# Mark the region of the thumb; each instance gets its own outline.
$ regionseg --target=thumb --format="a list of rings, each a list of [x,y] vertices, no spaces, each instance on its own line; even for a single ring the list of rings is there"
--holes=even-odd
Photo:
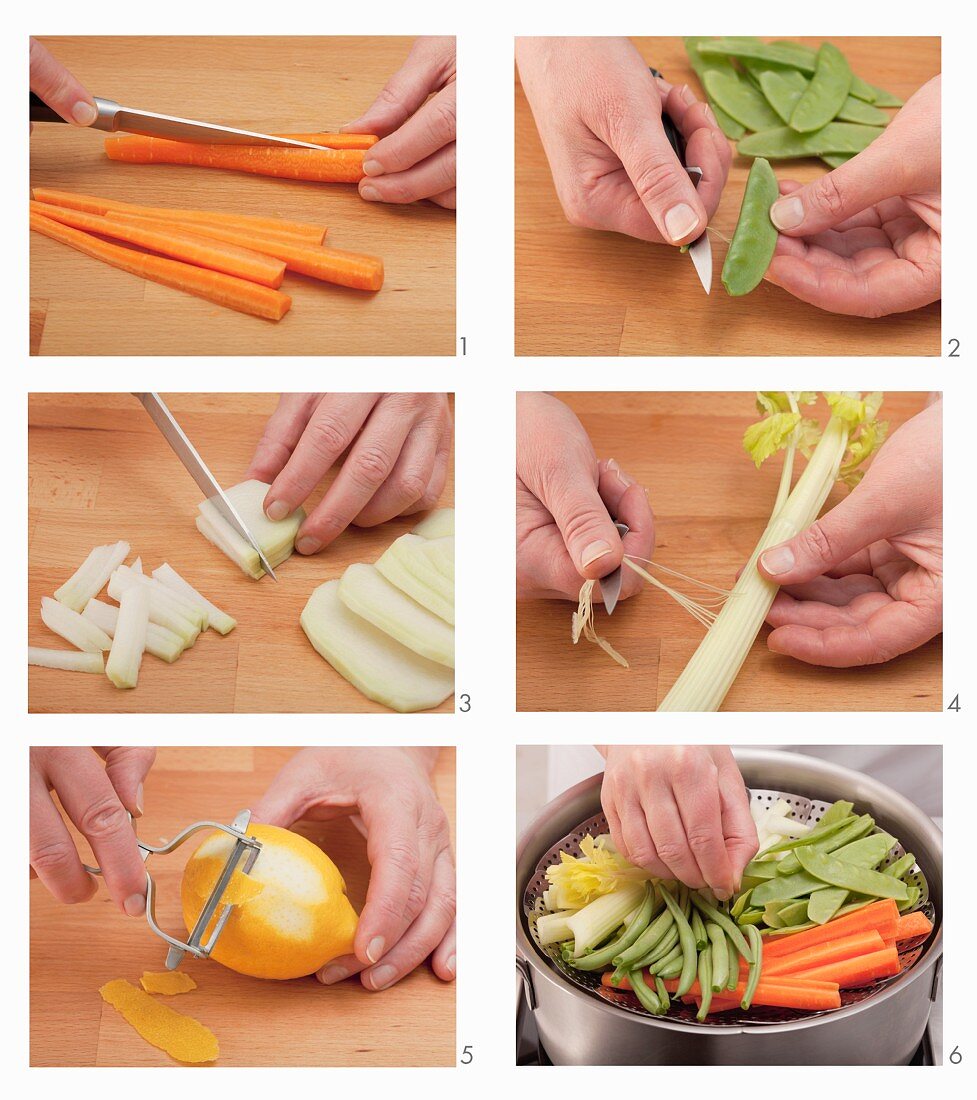
[[[143,783],[154,763],[157,751],[153,748],[131,747],[117,747],[106,749],[95,749],[105,762],[105,770],[121,802],[135,818],[143,815]]]
[[[623,563],[623,543],[594,484],[586,475],[570,477],[553,489],[544,504],[556,521],[573,564],[581,576],[592,579],[607,575]]]

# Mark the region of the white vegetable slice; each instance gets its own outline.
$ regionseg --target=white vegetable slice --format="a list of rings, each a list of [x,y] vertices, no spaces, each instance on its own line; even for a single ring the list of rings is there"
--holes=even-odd
[[[450,670],[413,652],[347,609],[338,596],[339,580],[333,580],[322,585],[313,592],[301,616],[301,624],[314,648],[345,678],[367,697],[400,712],[412,712],[436,707],[453,693],[453,675]]]
[[[137,557],[132,564],[130,568],[131,568],[133,572],[142,575],[144,571],[141,557]]]
[[[101,652],[93,653],[88,652],[56,650],[37,647],[28,647],[28,665],[66,671],[103,674],[104,670],[104,659]]]
[[[68,580],[55,591],[54,597],[57,601],[74,611],[81,612],[89,600],[98,594],[107,582],[111,574],[125,560],[131,548],[127,542],[121,541],[116,543],[97,547],[91,551],[85,561]]]
[[[51,597],[43,597],[41,603],[41,617],[46,626],[80,650],[91,653],[98,653],[111,649],[112,640],[102,630],[73,610]]]
[[[449,536],[430,541],[418,550],[422,556],[433,565],[436,570],[448,580],[453,590],[454,580],[454,536]]]
[[[567,922],[567,918],[573,915],[574,911],[570,910],[565,910],[559,912],[541,915],[536,922],[536,929],[539,942],[543,946],[564,941],[573,937],[572,929]]]
[[[284,520],[276,521],[269,520],[263,510],[263,501],[271,485],[251,479],[226,490],[226,495],[255,539],[273,568],[285,561],[293,551],[295,537],[306,513],[301,507]],[[199,531],[247,574],[257,579],[264,575],[257,553],[224,519],[208,499],[198,505],[199,515],[195,521]]]
[[[435,511],[428,515],[413,528],[413,533],[427,539],[436,539],[448,536],[454,536],[454,508],[447,508]]]
[[[205,598],[167,563],[162,565],[153,571],[152,576],[158,583],[197,607],[208,616],[209,626],[222,635],[228,634],[236,625],[236,620]]]
[[[183,640],[179,635],[150,620],[147,630],[146,643],[146,652],[168,663],[175,661],[183,651],[185,647]],[[119,612],[119,608],[93,598],[82,613],[82,617],[89,620],[110,636],[114,638]]]
[[[449,623],[454,624],[454,598],[453,585],[443,574],[438,571],[422,548],[431,546],[435,543],[413,534],[406,534],[397,539],[384,553],[376,563],[377,570],[389,581],[417,602]]]
[[[110,653],[105,667],[106,675],[118,689],[131,689],[137,686],[142,659],[146,644],[149,621],[150,589],[141,585],[133,585],[122,593],[117,623]]]
[[[151,579],[131,572],[127,575],[117,570],[110,579],[108,589],[109,596],[119,602],[124,591],[133,585],[148,582],[150,594],[150,621],[166,628],[179,636],[184,643],[185,648],[191,647],[200,633],[199,626],[174,609],[170,593]]]
[[[154,591],[159,601],[201,630],[206,630],[209,624],[208,614],[205,609],[167,588],[151,577],[122,565],[113,576],[117,576],[127,586],[134,584],[145,586]]]
[[[339,595],[346,607],[416,653],[449,668],[454,668],[454,629],[441,618],[419,604],[390,582],[373,566],[366,564],[353,564],[348,567],[340,580]]]

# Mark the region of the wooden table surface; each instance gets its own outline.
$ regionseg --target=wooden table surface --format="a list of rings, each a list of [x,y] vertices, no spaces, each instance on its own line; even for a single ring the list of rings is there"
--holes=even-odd
[[[386,285],[374,295],[288,273],[282,288],[293,297],[293,308],[279,324],[248,316],[109,267],[55,241],[31,234],[31,352],[46,355],[453,355],[455,350],[455,215],[426,202],[403,207],[361,201],[353,184],[326,185],[179,166],[143,166],[108,161],[103,150],[103,133],[40,123],[31,137],[31,183],[149,205],[203,208],[321,222],[329,226],[327,241],[335,248],[379,255],[385,261]],[[130,106],[266,132],[301,132],[334,129],[363,113],[407,54],[413,39],[402,37],[87,37],[41,39],[93,93]]]
[[[453,1066],[455,1035],[455,985],[441,982],[426,964],[383,994],[368,993],[357,980],[326,988],[312,977],[284,982],[264,981],[241,975],[211,961],[190,960],[181,967],[197,981],[198,989],[162,1001],[207,1025],[219,1039],[221,1066]],[[122,917],[102,886],[92,902],[74,906],[59,905],[36,879],[31,881],[30,1060],[32,1066],[162,1066],[178,1064],[143,1040],[97,992],[105,982],[122,977],[137,985],[143,972],[164,970],[165,945],[151,933],[144,920]],[[197,820],[230,821],[240,809],[254,804],[296,749],[282,748],[162,748],[145,785],[145,811],[138,833],[156,845]],[[295,829],[321,846],[340,868],[355,908],[361,910],[370,876],[365,841],[347,818],[327,823],[298,823]],[[168,856],[154,857],[150,868],[158,885],[157,918],[162,928],[183,935],[179,888],[183,867],[196,845],[192,840]],[[443,747],[433,775],[434,787],[454,831],[455,809],[455,753]],[[87,845],[80,841],[84,860],[90,862]]]
[[[755,419],[752,393],[576,393],[558,395],[576,412],[592,440],[598,457],[614,457],[627,473],[648,489],[655,516],[655,560],[698,580],[730,588],[739,568],[748,560],[770,514],[780,476],[780,460],[772,457],[758,472],[742,448],[742,432]],[[648,587],[619,605],[611,619],[598,610],[598,631],[632,664],[625,670],[590,643],[570,644],[572,604],[564,601],[524,600],[517,604],[517,709],[600,711],[654,710],[690,659],[704,631],[666,594]],[[941,710],[942,667],[940,638],[884,665],[847,669],[818,668],[768,651],[764,626],[722,708],[740,711]],[[892,430],[924,406],[925,394],[887,393],[882,412]],[[825,507],[840,501],[846,490],[837,487]]]
[[[116,690],[106,677],[29,668],[29,708],[35,712],[391,712],[361,695],[315,652],[299,624],[299,616],[314,587],[340,575],[349,563],[375,560],[391,542],[414,526],[420,517],[400,519],[369,529],[349,528],[334,544],[313,558],[295,554],[277,570],[278,581],[250,579],[198,532],[194,522],[201,493],[135,398],[127,394],[32,394],[29,399],[29,644],[65,649],[69,646],[40,622],[40,601],[73,573],[92,547],[124,538],[150,571],[165,560],[211,600],[239,621],[227,637],[208,631],[172,665],[147,655],[136,690]],[[166,403],[223,486],[241,482],[264,425],[277,402],[276,394],[164,394]],[[440,505],[451,506],[454,497],[451,471]],[[310,500],[318,501],[332,473]],[[454,711],[450,697],[439,710]]]
[[[575,228],[567,222],[558,201],[544,152],[524,92],[516,83],[516,352],[527,355],[936,355],[940,349],[940,304],[875,320],[828,314],[764,281],[750,296],[730,298],[722,287],[720,276],[727,245],[711,233],[714,268],[712,293],[705,297],[689,258],[673,248],[652,245],[618,234]],[[856,73],[906,99],[940,69],[939,38],[832,38],[844,51]],[[675,83],[687,82],[700,98],[703,90],[690,67],[681,38],[635,38],[641,55]],[[727,241],[735,228],[751,159],[735,157],[723,198],[711,224]],[[818,160],[774,163],[779,178],[808,182],[826,171]],[[822,39],[802,37],[801,41],[817,48]]]

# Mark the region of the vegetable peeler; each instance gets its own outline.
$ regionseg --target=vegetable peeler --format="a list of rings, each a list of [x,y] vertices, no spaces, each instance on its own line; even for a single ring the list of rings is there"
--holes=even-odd
[[[233,836],[236,842],[224,868],[186,941],[172,937],[161,928],[155,919],[155,883],[147,867],[146,906],[146,918],[151,930],[169,945],[165,965],[168,970],[176,970],[186,954],[205,959],[210,955],[233,909],[233,904],[222,904],[221,899],[235,871],[239,869],[245,874],[249,874],[262,848],[261,842],[245,834],[251,820],[251,810],[245,809],[238,813],[230,826],[211,821],[201,821],[188,826],[167,843],[157,848],[136,840],[143,861],[148,864],[149,856],[169,854],[200,830],[218,830]],[[211,936],[205,942],[203,938],[211,920],[220,908]],[[89,874],[102,875],[101,868],[84,865]]]
[[[706,230],[698,239],[685,247],[692,261],[700,281],[706,293],[710,294],[713,268],[711,244]],[[703,176],[702,167],[686,166],[686,145],[683,135],[668,114],[663,111],[661,120],[665,135],[680,163],[684,166],[693,184],[697,187]],[[653,77],[664,79],[661,72],[651,66],[649,70]]]
[[[609,616],[613,613],[619,598],[622,585],[622,565],[617,568],[600,580],[601,591],[606,612]],[[622,539],[629,533],[629,526],[615,521],[614,525]]]
[[[259,133],[126,107],[108,99],[93,97],[97,113],[96,119],[89,128],[109,132],[122,131],[135,134],[193,143],[287,147],[318,150],[324,147],[285,137]],[[30,122],[62,123],[66,121],[35,94],[30,92]]]

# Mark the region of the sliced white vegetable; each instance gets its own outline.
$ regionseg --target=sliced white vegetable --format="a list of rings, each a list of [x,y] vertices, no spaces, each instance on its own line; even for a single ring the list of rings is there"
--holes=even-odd
[[[422,556],[427,559],[442,576],[446,578],[452,588],[454,584],[454,536],[449,536],[430,541],[420,549]]]
[[[195,606],[208,616],[210,626],[222,635],[228,634],[236,625],[236,621],[230,616],[204,597],[173,569],[167,562],[153,571],[152,576],[158,583]]]
[[[209,624],[209,619],[206,610],[179,594],[172,591],[153,578],[122,565],[116,572],[125,584],[138,584],[149,588],[157,593],[158,599],[169,606],[173,612],[177,613],[201,630],[206,630]]]
[[[59,602],[72,610],[80,613],[90,599],[97,595],[107,582],[113,571],[124,561],[130,550],[128,542],[122,541],[94,548],[72,577],[56,590],[53,597]]]
[[[38,647],[28,647],[28,664],[51,669],[100,674],[104,672],[104,659],[101,652],[96,653],[47,649]]]
[[[263,510],[263,501],[271,485],[251,479],[227,490],[226,495],[253,536],[273,569],[285,561],[292,553],[297,532],[306,515],[301,507],[284,520],[276,521],[269,520]],[[206,500],[198,505],[199,514],[196,524],[201,533],[246,573],[256,579],[264,575],[257,553],[226,521],[210,501]]]
[[[542,915],[538,918],[536,924],[537,935],[541,945],[546,946],[552,943],[561,942],[571,938],[574,934],[568,923],[567,918],[573,915],[573,911],[564,911]]]
[[[111,649],[112,640],[102,630],[73,610],[51,597],[43,597],[41,603],[41,617],[46,626],[80,650],[91,653],[99,653]]]
[[[179,635],[154,622],[150,621],[147,631],[146,644],[146,651],[152,655],[169,663],[175,661],[183,651],[185,647],[183,640]],[[119,608],[95,599],[91,599],[82,614],[83,618],[88,619],[110,636],[114,638],[119,612]]]
[[[134,561],[130,567],[134,573],[140,574],[144,573],[141,557],[137,557]]]
[[[574,955],[579,958],[584,952],[600,943],[624,922],[626,918],[639,903],[646,886],[640,882],[626,882],[610,893],[601,896],[566,919],[574,938]]]
[[[454,536],[454,508],[447,508],[432,512],[413,528],[413,533],[427,539],[436,539],[448,536]]]
[[[347,608],[414,652],[449,668],[454,668],[454,628],[441,618],[419,604],[390,582],[373,566],[366,564],[353,564],[348,567],[340,580],[339,596]]]
[[[122,593],[117,623],[110,653],[105,668],[106,674],[116,687],[122,689],[131,689],[137,686],[143,654],[145,650],[149,623],[150,589],[141,585],[133,585]]]
[[[187,649],[193,645],[200,632],[199,626],[174,608],[171,598],[172,594],[151,579],[138,574],[129,573],[125,574],[117,570],[110,579],[108,587],[109,596],[119,602],[124,591],[133,586],[148,582],[150,594],[150,621],[166,628],[179,636]]]
[[[333,580],[322,585],[313,592],[301,616],[301,624],[314,648],[345,678],[367,697],[400,712],[412,712],[436,707],[453,693],[453,675],[450,670],[415,653],[350,611],[339,598],[339,580]]]
[[[376,563],[377,570],[389,581],[417,602],[449,623],[454,624],[454,599],[453,584],[437,569],[428,555],[422,548],[432,546],[441,540],[430,541],[413,534],[406,534],[397,539],[384,553]]]

